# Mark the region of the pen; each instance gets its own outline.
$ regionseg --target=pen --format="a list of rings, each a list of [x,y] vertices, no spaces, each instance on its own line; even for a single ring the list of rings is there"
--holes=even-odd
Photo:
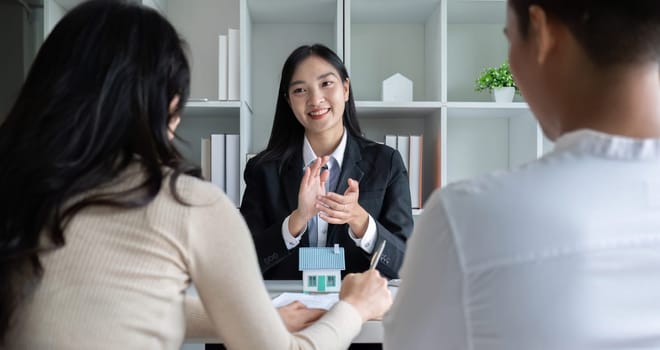
[[[373,255],[371,260],[369,269],[375,269],[376,265],[377,265],[384,250],[386,244],[386,240],[385,241],[384,239],[378,247],[376,251]]]

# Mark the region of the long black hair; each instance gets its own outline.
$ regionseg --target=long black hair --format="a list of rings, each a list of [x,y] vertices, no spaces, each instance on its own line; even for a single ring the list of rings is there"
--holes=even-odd
[[[0,280],[0,344],[11,325],[12,314],[24,297],[28,285],[39,280],[43,270],[38,254],[50,246],[53,250],[65,245],[64,229],[73,216],[82,209],[94,205],[132,208],[146,205],[156,196],[167,173],[173,173],[169,186],[173,189],[177,176],[183,173],[198,174],[198,169],[188,165],[168,139],[168,122],[182,109],[188,96],[190,73],[183,42],[173,27],[156,11],[124,1],[86,1],[65,15],[42,45],[16,101],[0,129]],[[137,187],[122,193],[108,193],[91,196],[84,193],[116,178],[122,171],[135,162],[143,169],[145,179]],[[180,97],[176,113],[170,114],[169,105],[176,95]]]
[[[258,155],[258,161],[264,161],[275,160],[279,161],[280,167],[288,161],[296,151],[302,147],[305,129],[296,118],[288,102],[288,91],[294,72],[301,62],[311,56],[317,56],[332,65],[338,72],[343,83],[349,79],[347,69],[339,56],[326,46],[317,43],[312,45],[304,45],[297,48],[288,56],[282,70],[273,124],[269,141],[265,150]],[[349,97],[345,104],[344,112],[342,117],[344,127],[354,137],[364,139],[356,115],[356,109],[351,85],[349,83]]]
[[[529,25],[529,6],[537,5],[544,9],[548,15],[565,23],[593,62],[605,66],[621,64],[633,64],[651,61],[660,61],[660,0],[636,0],[632,1],[618,0],[509,0],[509,4],[518,17],[519,29],[523,37],[527,36]]]

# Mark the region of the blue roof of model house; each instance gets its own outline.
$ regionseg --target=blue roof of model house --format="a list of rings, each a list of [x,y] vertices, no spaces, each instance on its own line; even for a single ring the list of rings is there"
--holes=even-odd
[[[303,247],[299,249],[299,271],[309,270],[332,269],[345,270],[344,248],[338,247],[335,254],[335,247]]]

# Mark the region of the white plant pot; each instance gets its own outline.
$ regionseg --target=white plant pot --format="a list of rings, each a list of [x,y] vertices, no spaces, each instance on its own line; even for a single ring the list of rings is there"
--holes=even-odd
[[[493,91],[493,96],[496,103],[511,103],[513,100],[515,93],[515,88],[513,87],[501,87],[499,88],[495,88],[491,91]]]

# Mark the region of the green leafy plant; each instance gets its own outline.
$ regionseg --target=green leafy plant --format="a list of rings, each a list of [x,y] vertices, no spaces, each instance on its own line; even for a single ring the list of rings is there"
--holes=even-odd
[[[506,87],[514,87],[517,94],[518,88],[510,71],[509,63],[505,61],[501,66],[495,68],[491,67],[484,69],[479,77],[475,80],[475,91],[481,91],[486,90],[491,91],[495,88]]]

